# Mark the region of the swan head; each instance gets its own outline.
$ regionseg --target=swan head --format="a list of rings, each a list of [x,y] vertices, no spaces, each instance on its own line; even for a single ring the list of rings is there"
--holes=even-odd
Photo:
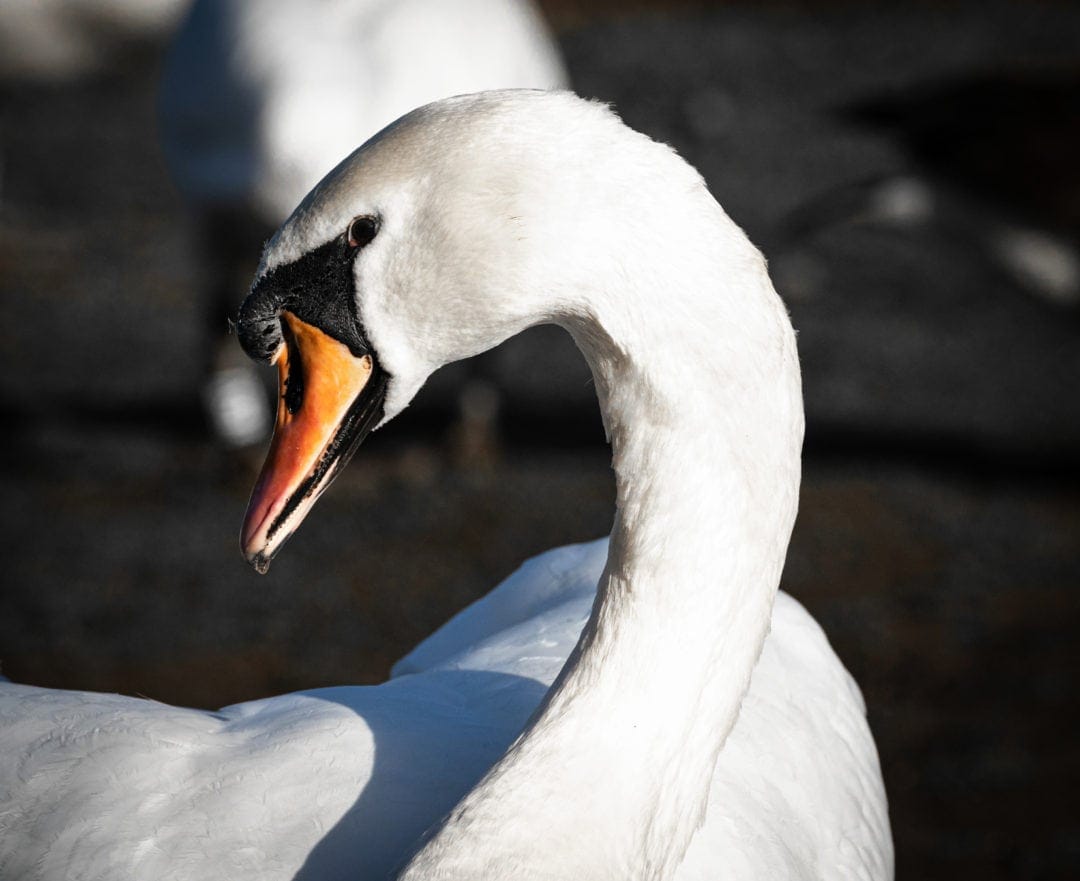
[[[521,90],[483,93],[444,100],[419,109],[390,125],[348,157],[309,194],[267,244],[250,294],[241,309],[237,333],[249,356],[277,364],[281,392],[272,444],[249,505],[241,540],[245,557],[261,572],[368,433],[404,409],[429,375],[441,366],[490,348],[531,325],[550,322],[569,325],[592,304],[582,292],[617,272],[608,239],[626,240],[651,223],[636,167],[666,166],[667,187],[672,173],[705,192],[699,176],[669,149],[626,127],[605,106],[572,95]]]

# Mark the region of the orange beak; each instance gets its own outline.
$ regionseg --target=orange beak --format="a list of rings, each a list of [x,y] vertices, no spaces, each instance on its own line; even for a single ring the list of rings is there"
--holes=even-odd
[[[349,347],[285,310],[281,314],[284,341],[272,359],[278,368],[280,393],[275,428],[268,455],[249,502],[241,537],[241,548],[247,560],[260,572],[265,574],[274,555],[303,520],[321,494],[343,468],[370,429],[381,419],[386,380],[371,354],[355,355]]]

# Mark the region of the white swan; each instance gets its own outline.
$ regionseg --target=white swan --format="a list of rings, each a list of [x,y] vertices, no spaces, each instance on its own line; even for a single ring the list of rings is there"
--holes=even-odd
[[[554,550],[534,560],[415,649],[383,686],[322,689],[202,713],[124,697],[1,685],[0,876],[15,878],[386,878],[427,879],[889,879],[892,848],[882,781],[860,694],[808,613],[776,589],[797,504],[802,426],[800,379],[792,329],[757,251],[710,196],[701,178],[671,150],[623,126],[609,110],[567,94],[500,91],[442,101],[410,114],[353,153],[310,194],[268,245],[239,326],[249,353],[277,359],[283,392],[274,442],[250,505],[242,540],[248,559],[264,567],[371,426],[400,412],[434,368],[485,349],[539,321],[568,328],[590,363],[613,448],[618,506],[611,541]]]

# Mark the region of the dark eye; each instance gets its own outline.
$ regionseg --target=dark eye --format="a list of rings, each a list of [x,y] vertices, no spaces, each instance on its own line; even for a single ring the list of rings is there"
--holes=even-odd
[[[351,220],[347,233],[349,247],[357,249],[362,248],[371,242],[378,231],[379,226],[378,219],[371,215],[361,215]]]

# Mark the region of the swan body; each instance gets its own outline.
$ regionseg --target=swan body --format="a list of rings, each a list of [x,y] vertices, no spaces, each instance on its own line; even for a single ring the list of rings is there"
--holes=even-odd
[[[403,658],[384,686],[328,688],[254,701],[207,713],[121,696],[0,684],[4,759],[0,766],[0,793],[10,793],[0,820],[0,878],[155,879],[386,879],[424,830],[450,810],[511,743],[560,669],[588,617],[607,552],[606,540],[549,551],[533,560]],[[881,805],[881,784],[860,696],[815,622],[795,600],[780,592],[768,637],[737,724],[720,755],[712,785],[713,800],[727,810],[710,809],[675,878],[712,878],[721,863],[737,878],[877,878],[864,865],[884,867],[887,853],[866,851],[868,843],[838,838],[823,850],[815,832],[835,826],[887,835],[884,813],[862,818],[858,812]],[[802,847],[774,848],[775,819],[802,832]],[[821,812],[831,806],[845,809],[849,816]],[[795,739],[787,733],[793,725],[805,734]]]
[[[275,438],[248,510],[241,545],[250,562],[264,570],[368,430],[400,413],[430,372],[544,320],[566,326],[590,362],[613,450],[618,509],[610,540],[552,551],[535,559],[404,657],[384,686],[325,689],[256,701],[207,714],[134,699],[0,685],[0,825],[0,875],[31,878],[520,878],[525,879],[892,878],[892,848],[883,786],[861,696],[812,618],[777,587],[797,502],[803,412],[793,333],[759,254],[713,200],[698,175],[669,149],[623,126],[607,109],[567,94],[509,91],[443,100],[404,117],[345,160],[309,195],[270,242],[238,326],[245,350],[276,362],[283,385]]]

